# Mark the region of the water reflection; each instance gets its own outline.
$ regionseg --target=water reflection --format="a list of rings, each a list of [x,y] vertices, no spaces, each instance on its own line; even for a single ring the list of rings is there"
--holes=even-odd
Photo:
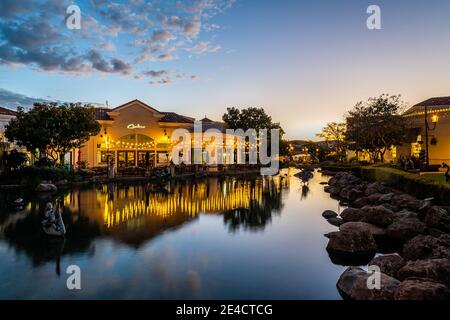
[[[163,185],[144,184],[124,185],[112,184],[104,185],[97,189],[81,190],[73,190],[63,194],[56,195],[52,198],[29,198],[24,211],[12,212],[7,207],[9,199],[3,198],[2,205],[9,213],[1,215],[0,234],[18,252],[24,252],[31,257],[35,266],[51,260],[59,260],[61,255],[78,253],[91,254],[95,250],[92,245],[93,239],[102,236],[108,237],[125,244],[138,248],[144,243],[166,231],[197,219],[200,213],[209,214],[224,214],[224,224],[233,232],[241,228],[248,230],[263,230],[270,221],[273,214],[279,214],[281,207],[281,193],[287,182],[278,178],[248,180],[215,178],[196,181],[170,182]],[[64,207],[62,216],[67,228],[66,241],[49,238],[43,234],[40,226],[46,202],[63,198]]]

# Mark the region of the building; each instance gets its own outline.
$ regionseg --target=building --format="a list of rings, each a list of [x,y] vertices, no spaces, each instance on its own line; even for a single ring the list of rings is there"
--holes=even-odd
[[[405,144],[397,148],[397,155],[406,157],[413,156],[418,158],[426,151],[426,140],[425,119],[427,118],[428,125],[428,149],[429,163],[433,165],[442,164],[442,162],[450,163],[450,97],[434,97],[419,103],[407,110],[403,115],[409,120],[408,124],[414,134],[410,143]],[[425,115],[425,110],[428,113],[426,118]]]
[[[18,113],[14,111],[6,108],[0,107],[0,142],[2,145],[2,149],[7,147],[9,145],[4,136],[5,126],[9,123],[11,119],[15,118],[17,114]]]
[[[185,129],[192,133],[194,126],[194,118],[171,112],[162,112],[137,99],[121,105],[113,109],[105,108],[95,108],[95,118],[102,126],[99,135],[92,137],[82,148],[72,151],[66,158],[66,162],[74,164],[83,164],[88,167],[97,167],[106,166],[109,160],[117,169],[129,167],[144,167],[148,164],[155,166],[167,165],[170,161],[170,155],[173,145],[171,140],[172,132],[176,129]],[[202,127],[203,131],[213,128],[225,133],[226,127],[224,123],[213,121],[205,117],[202,121]]]

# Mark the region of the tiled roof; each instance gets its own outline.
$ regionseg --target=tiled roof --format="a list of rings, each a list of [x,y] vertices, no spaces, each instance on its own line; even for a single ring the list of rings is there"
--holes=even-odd
[[[114,120],[106,113],[112,110],[109,109],[107,108],[95,108],[95,120]]]
[[[216,129],[223,133],[225,133],[227,128],[228,128],[227,124],[223,122],[217,122],[213,121],[209,122],[203,122],[202,120],[202,132],[204,132],[210,129]],[[190,128],[190,132],[194,132],[194,128]]]
[[[6,108],[0,107],[0,114],[3,115],[16,116],[17,114],[17,112]]]
[[[427,106],[430,111],[437,109],[441,109],[450,106],[450,96],[446,96],[448,97],[434,97],[421,102],[415,105],[406,111],[404,114],[407,115],[412,113],[424,111],[424,107]]]
[[[162,112],[164,115],[164,117],[159,120],[159,122],[174,123],[193,123],[194,121],[194,119],[186,116],[180,115],[176,113],[172,112]]]

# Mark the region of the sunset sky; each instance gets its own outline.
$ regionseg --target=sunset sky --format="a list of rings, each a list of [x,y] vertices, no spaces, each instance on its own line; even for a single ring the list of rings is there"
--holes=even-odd
[[[325,122],[342,120],[344,112],[360,100],[383,93],[401,94],[410,106],[429,97],[450,95],[450,1],[434,0],[423,1],[405,0],[388,1],[342,0],[277,1],[255,0],[128,1],[90,0],[81,1],[51,0],[0,0],[0,106],[15,108],[19,104],[27,106],[38,99],[77,102],[108,103],[112,107],[137,98],[162,111],[172,111],[199,118],[206,116],[219,120],[227,107],[263,107],[285,129],[288,138],[313,139]],[[65,10],[72,3],[81,7],[81,30],[68,30],[65,24]],[[367,30],[367,7],[372,4],[381,6],[382,30]]]

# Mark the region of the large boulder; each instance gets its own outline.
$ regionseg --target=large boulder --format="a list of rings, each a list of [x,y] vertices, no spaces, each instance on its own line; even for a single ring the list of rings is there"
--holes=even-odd
[[[382,196],[382,194],[378,193],[374,193],[370,195],[369,194],[368,199],[370,204],[374,204],[378,203],[379,200]]]
[[[399,269],[403,267],[406,263],[406,262],[400,255],[396,254],[388,254],[386,255],[378,256],[371,260],[368,265],[371,266],[377,266],[379,267],[381,272],[394,278]]]
[[[418,214],[414,212],[410,211],[406,209],[401,210],[403,211],[396,212],[393,214],[394,220],[398,219],[407,218],[418,218]]]
[[[362,209],[365,213],[364,221],[374,224],[378,226],[385,227],[389,226],[393,221],[394,219],[394,215],[393,217],[394,212],[381,205],[377,205],[379,206],[367,206],[362,208]]]
[[[381,273],[380,289],[371,289],[370,285],[372,281],[368,278],[373,274],[367,272],[360,268],[350,267],[341,275],[337,283],[337,287],[342,296],[346,299],[357,300],[393,300],[395,292],[400,283],[398,280],[383,273]]]
[[[450,232],[450,218],[449,214],[446,209],[436,206],[431,206],[427,211],[424,218],[424,221],[429,227],[436,228],[449,232]]]
[[[391,192],[391,193],[384,194],[379,197],[378,201],[380,204],[385,203],[390,203],[395,195],[395,194]]]
[[[386,233],[384,229],[369,223],[361,222],[346,222],[340,226],[340,230],[343,231],[357,231],[368,232],[374,237],[381,237],[385,236]]]
[[[396,206],[400,208],[408,208],[413,209],[416,205],[419,206],[418,204],[418,200],[411,196],[407,194],[397,194],[392,198],[391,203]]]
[[[357,208],[353,208],[349,207],[342,211],[342,212],[340,215],[342,219],[346,222],[360,221],[363,220],[365,215],[363,210]]]
[[[385,186],[378,182],[374,182],[369,184],[368,184],[365,191],[365,195],[368,196],[373,195],[371,194],[379,193],[383,194],[387,192],[387,188]]]
[[[401,281],[411,278],[415,277],[420,278],[427,278],[432,280],[438,282],[442,283],[446,285],[450,285],[450,259],[428,259],[422,260],[410,261],[403,267],[397,272],[397,276]]]
[[[361,197],[353,201],[352,206],[356,208],[361,208],[369,204],[369,198],[367,197]]]
[[[373,236],[369,231],[365,230],[348,230],[342,231],[333,234],[331,237],[326,248],[329,253],[334,255],[360,257],[365,256],[374,255],[377,249],[377,246]]]
[[[360,198],[364,196],[364,192],[357,188],[353,188],[348,191],[347,198],[349,201],[353,202]]]
[[[396,300],[450,300],[450,290],[443,284],[422,279],[413,279],[404,280],[397,288],[394,295]]]
[[[328,219],[333,218],[338,216],[339,215],[335,212],[331,210],[327,210],[323,212],[322,215],[325,219]]]
[[[430,258],[450,258],[450,239],[445,235],[438,237],[434,237],[430,235],[418,235],[405,243],[403,247],[403,257],[407,260],[418,260]]]
[[[338,227],[342,225],[344,223],[343,219],[342,219],[338,217],[335,217],[327,219],[328,223],[330,223],[330,224]]]
[[[396,220],[391,224],[388,227],[386,231],[387,234],[390,238],[403,241],[406,241],[420,234],[423,234],[426,229],[426,225],[421,221],[417,218],[402,218],[397,220]]]
[[[35,191],[38,192],[53,192],[57,191],[57,186],[51,183],[40,183],[40,184],[36,186]]]

